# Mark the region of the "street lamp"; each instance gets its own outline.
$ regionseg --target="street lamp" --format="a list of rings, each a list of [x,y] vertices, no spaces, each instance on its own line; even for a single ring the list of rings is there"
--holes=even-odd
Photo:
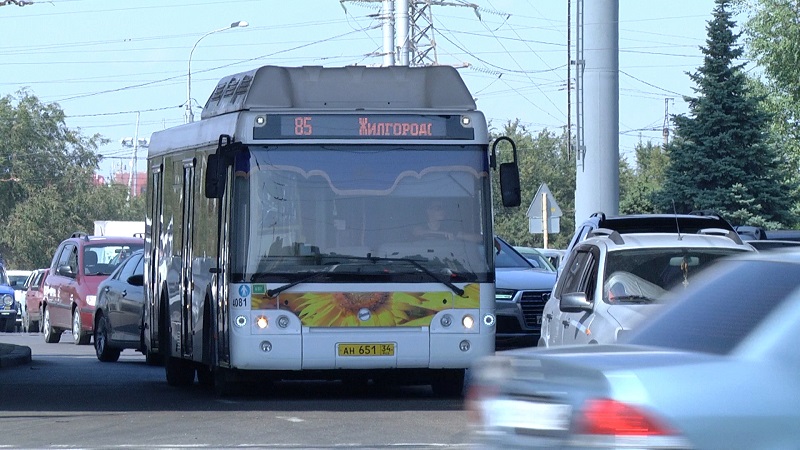
[[[243,21],[238,21],[230,24],[229,26],[211,31],[200,37],[195,43],[190,52],[188,63],[187,84],[186,118],[186,123],[192,123],[194,120],[194,116],[192,111],[191,88],[191,61],[194,50],[202,39],[211,34],[227,30],[232,28],[243,27],[247,27],[249,22]]]

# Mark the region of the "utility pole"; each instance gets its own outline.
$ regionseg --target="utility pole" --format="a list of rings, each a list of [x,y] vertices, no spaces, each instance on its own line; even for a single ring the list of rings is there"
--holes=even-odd
[[[567,0],[567,58],[568,62],[567,67],[567,143],[567,151],[568,159],[570,159],[572,154],[571,123],[571,66],[573,62],[571,58],[571,0]]]
[[[124,138],[121,140],[121,144],[126,147],[133,147],[133,153],[131,166],[131,170],[129,174],[128,187],[128,192],[127,201],[129,202],[131,196],[137,192],[137,181],[138,175],[137,164],[138,150],[139,146],[147,148],[149,145],[147,139],[139,139],[139,132],[140,112],[137,111],[135,134],[133,138]]]
[[[579,71],[581,82],[578,104],[582,105],[581,134],[586,136],[585,148],[579,148],[576,160],[576,184],[575,207],[576,226],[593,213],[601,210],[608,215],[617,215],[619,210],[619,0],[578,0],[578,5],[586,7],[585,18],[590,18],[584,23],[584,15],[579,16],[579,28],[585,29],[585,39],[579,42],[579,49],[583,46],[583,65]]]
[[[670,102],[674,101],[674,98],[665,98],[665,110],[663,127],[662,134],[663,134],[664,146],[668,146],[669,142],[669,106]]]
[[[382,9],[380,16],[383,21],[383,41],[384,65],[418,66],[439,65],[434,34],[435,28],[433,22],[432,6],[459,6],[472,8],[480,20],[479,6],[464,0],[340,0],[343,6],[345,1],[352,1],[360,3],[367,3],[382,2]],[[503,14],[496,11],[488,11],[495,14]],[[391,47],[393,55],[388,57]]]
[[[382,15],[383,25],[383,40],[384,66],[395,66],[395,58],[394,37],[395,35],[394,0],[383,0],[383,11]]]

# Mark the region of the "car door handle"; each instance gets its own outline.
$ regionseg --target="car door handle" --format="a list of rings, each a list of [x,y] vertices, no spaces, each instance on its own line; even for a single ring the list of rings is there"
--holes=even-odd
[[[127,290],[123,290],[121,294],[122,297],[126,297],[127,293]]]
[[[549,313],[547,313],[546,316],[547,319],[551,320],[553,317],[553,315]]]

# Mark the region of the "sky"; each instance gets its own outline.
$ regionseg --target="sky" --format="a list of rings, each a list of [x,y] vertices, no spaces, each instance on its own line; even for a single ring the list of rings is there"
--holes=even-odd
[[[294,66],[315,65],[334,67],[349,65],[380,66],[383,62],[383,33],[379,17],[381,1],[299,0],[32,0],[32,4],[0,6],[0,96],[15,96],[23,89],[46,103],[57,103],[67,115],[66,125],[86,135],[100,134],[111,141],[98,150],[105,157],[98,172],[108,178],[114,170],[130,170],[135,150],[120,143],[125,138],[149,139],[152,132],[184,123],[188,73],[191,69],[191,95],[196,105],[203,105],[220,78],[266,65]],[[476,6],[436,6],[432,8],[434,48],[427,55],[441,64],[456,66],[493,129],[499,130],[508,122],[517,120],[534,134],[547,130],[559,133],[567,125],[568,0],[470,0]],[[619,0],[619,106],[620,156],[631,160],[637,142],[661,143],[666,114],[689,114],[684,97],[694,95],[693,84],[687,74],[702,65],[700,46],[705,45],[707,23],[711,18],[714,0]],[[146,171],[146,147],[137,148],[137,172]],[[571,0],[574,60],[575,0]],[[235,21],[248,21],[248,27],[228,28]],[[467,1],[451,0],[440,3],[459,4]],[[195,109],[195,120],[200,120],[200,107]]]

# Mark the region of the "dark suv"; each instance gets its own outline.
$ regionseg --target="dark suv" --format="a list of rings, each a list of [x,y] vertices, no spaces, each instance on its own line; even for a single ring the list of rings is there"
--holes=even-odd
[[[71,330],[75,344],[85,345],[90,343],[93,332],[93,318],[96,302],[98,285],[111,274],[121,260],[120,255],[129,255],[136,250],[143,249],[144,243],[143,239],[138,237],[91,236],[81,233],[75,233],[61,243],[54,254],[44,285],[44,293],[42,317],[42,329],[45,341],[49,343],[58,343],[64,330]]]

